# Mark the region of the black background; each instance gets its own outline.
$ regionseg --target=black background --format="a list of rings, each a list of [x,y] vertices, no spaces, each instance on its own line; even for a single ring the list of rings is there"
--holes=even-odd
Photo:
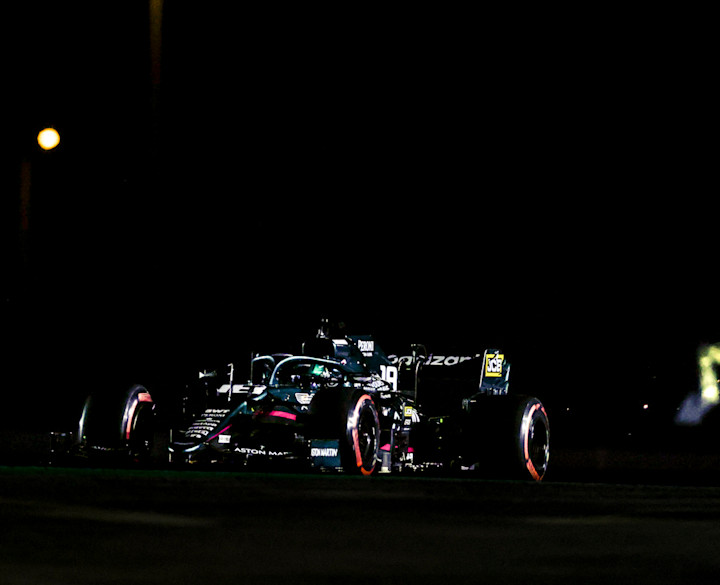
[[[596,412],[599,397],[633,420],[643,403],[657,404],[666,423],[684,396],[696,389],[695,356],[699,344],[717,341],[714,182],[710,182],[715,122],[702,15],[463,12],[459,10],[245,10],[164,3],[161,74],[152,84],[148,6],[143,2],[61,5],[38,3],[7,13],[8,42],[3,171],[3,335],[7,341],[2,392],[10,401],[77,394],[117,377],[143,377],[170,388],[186,369],[249,359],[250,351],[295,351],[324,316],[345,322],[351,332],[374,333],[389,352],[401,352],[418,340],[437,353],[474,353],[492,345],[506,349],[525,392],[539,395],[560,414],[570,405]],[[19,229],[22,164],[31,171],[29,230]],[[40,152],[34,137],[47,124],[59,129],[62,144],[52,152]]]

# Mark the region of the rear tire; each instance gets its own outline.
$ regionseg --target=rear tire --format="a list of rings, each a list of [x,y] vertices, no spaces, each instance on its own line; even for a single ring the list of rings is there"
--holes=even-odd
[[[379,467],[380,426],[377,410],[371,397],[367,394],[355,393],[347,403],[346,416],[346,430],[345,437],[340,439],[340,454],[344,472],[371,475],[377,471]]]
[[[481,397],[474,403],[472,411],[463,422],[457,446],[462,455],[464,465],[470,466],[481,475],[514,479],[541,481],[546,474],[550,452],[550,433],[548,417],[544,407],[538,399],[532,396],[497,396]]]
[[[530,478],[536,481],[541,481],[546,473],[549,457],[549,423],[547,414],[541,402],[535,398],[529,397],[517,405],[516,419],[518,459],[521,467],[519,472],[523,475],[529,474]]]

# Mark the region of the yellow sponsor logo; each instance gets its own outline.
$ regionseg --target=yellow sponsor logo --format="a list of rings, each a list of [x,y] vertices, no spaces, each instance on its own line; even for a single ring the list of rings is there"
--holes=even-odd
[[[504,354],[496,353],[489,353],[486,355],[485,370],[485,377],[502,377],[502,370],[504,359]]]

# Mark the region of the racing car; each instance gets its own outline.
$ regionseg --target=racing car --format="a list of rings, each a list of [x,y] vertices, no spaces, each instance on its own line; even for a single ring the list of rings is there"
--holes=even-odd
[[[509,393],[510,364],[497,348],[466,356],[437,356],[428,353],[423,345],[413,345],[407,355],[387,355],[371,335],[332,336],[322,327],[316,337],[304,343],[299,354],[254,354],[246,383],[238,381],[233,363],[224,371],[204,370],[181,392],[176,406],[159,417],[154,399],[146,386],[134,385],[119,392],[98,393],[87,397],[79,423],[76,452],[88,458],[115,456],[142,462],[157,453],[158,419],[166,422],[165,460],[174,465],[207,465],[223,463],[246,469],[300,469],[364,474],[422,472],[450,473],[471,472],[485,476],[543,480],[549,461],[549,425],[546,410],[538,398]]]

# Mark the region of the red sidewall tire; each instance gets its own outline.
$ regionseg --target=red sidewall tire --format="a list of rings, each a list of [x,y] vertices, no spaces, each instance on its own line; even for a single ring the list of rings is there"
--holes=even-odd
[[[473,468],[479,475],[489,477],[541,481],[545,475],[550,455],[550,432],[547,414],[543,405],[537,398],[518,395],[480,397],[476,402],[473,411],[463,418],[456,446],[464,464]]]
[[[518,456],[522,465],[533,480],[538,481],[542,480],[546,472],[549,459],[549,424],[547,414],[544,407],[540,401],[534,398],[529,398],[519,405],[517,414],[518,442]]]
[[[126,390],[99,392],[90,396],[86,401],[79,424],[78,441],[85,444],[97,453],[125,450],[134,455],[142,455],[150,451],[154,430],[152,416],[154,405],[151,395],[145,387],[140,385],[134,385]]]
[[[366,475],[371,475],[377,471],[379,462],[378,458],[380,435],[380,427],[378,414],[373,399],[367,394],[354,395],[347,411],[346,439],[347,449],[343,449],[343,469],[348,472]]]

